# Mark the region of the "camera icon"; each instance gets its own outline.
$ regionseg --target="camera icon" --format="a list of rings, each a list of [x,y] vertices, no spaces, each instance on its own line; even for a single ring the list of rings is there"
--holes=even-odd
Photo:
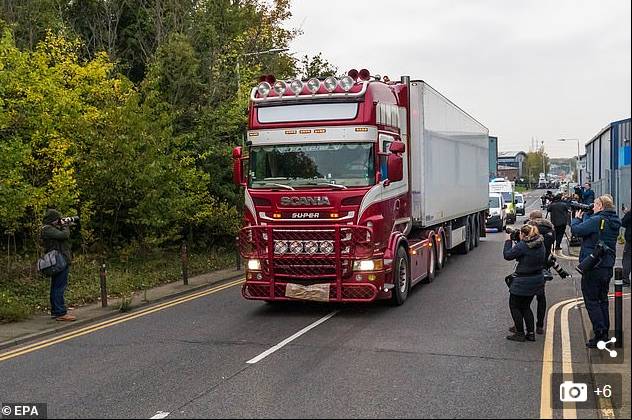
[[[565,402],[586,402],[588,393],[587,390],[587,385],[584,383],[575,383],[571,381],[566,381],[560,385],[560,401]]]

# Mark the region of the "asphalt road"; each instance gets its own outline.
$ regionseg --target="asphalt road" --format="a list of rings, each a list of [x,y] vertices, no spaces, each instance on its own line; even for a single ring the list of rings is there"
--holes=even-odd
[[[504,339],[511,322],[508,306],[508,292],[502,278],[513,269],[513,264],[502,259],[503,233],[490,233],[469,255],[454,255],[432,284],[415,286],[404,305],[396,308],[380,302],[368,305],[290,304],[269,304],[242,299],[237,285],[204,296],[0,362],[0,402],[47,402],[48,418],[240,418],[539,418],[541,411],[544,336],[538,336],[536,343],[517,343]],[[580,317],[571,310],[568,315],[575,371],[587,370]],[[547,286],[549,305],[576,296],[575,281],[556,279]],[[595,418],[595,411],[581,410],[579,418]],[[562,368],[557,356],[553,370],[559,372]],[[561,332],[556,330],[557,343]]]

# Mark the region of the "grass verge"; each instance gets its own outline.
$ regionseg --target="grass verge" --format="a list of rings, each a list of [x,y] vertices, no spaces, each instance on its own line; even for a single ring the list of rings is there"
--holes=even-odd
[[[49,298],[50,280],[35,271],[33,258],[28,257],[13,259],[9,268],[5,262],[0,263],[0,324],[24,320],[34,315],[49,313],[50,307]],[[106,265],[108,298],[129,297],[133,292],[145,290],[158,285],[182,280],[182,264],[180,251],[161,251],[139,257],[131,257],[125,261],[118,259],[106,259]],[[101,258],[93,255],[76,255],[70,268],[68,286],[65,296],[67,306],[75,307],[97,302],[100,298],[100,276]],[[188,273],[190,277],[233,266],[235,262],[235,255],[233,250],[218,249],[210,252],[194,252],[190,250],[188,256]]]

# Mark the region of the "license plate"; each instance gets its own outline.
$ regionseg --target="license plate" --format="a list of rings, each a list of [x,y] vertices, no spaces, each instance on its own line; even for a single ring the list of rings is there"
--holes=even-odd
[[[329,283],[317,284],[307,286],[291,283],[287,283],[286,286],[285,296],[297,299],[306,300],[328,302],[329,300],[329,293],[330,287]]]

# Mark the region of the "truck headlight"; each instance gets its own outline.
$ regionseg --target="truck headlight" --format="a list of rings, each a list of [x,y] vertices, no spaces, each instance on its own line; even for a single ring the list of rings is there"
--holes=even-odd
[[[260,271],[261,269],[261,264],[259,259],[249,259],[247,263],[248,270],[255,271]]]
[[[353,271],[371,271],[380,270],[384,267],[382,259],[370,259],[368,260],[357,260],[353,262]]]

